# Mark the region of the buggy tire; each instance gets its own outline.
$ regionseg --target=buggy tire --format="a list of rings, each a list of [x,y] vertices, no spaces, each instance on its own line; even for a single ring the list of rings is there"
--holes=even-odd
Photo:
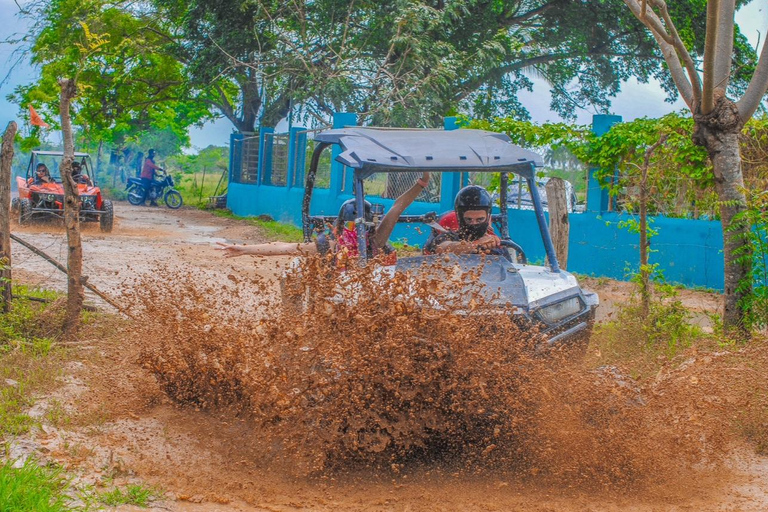
[[[164,197],[164,201],[167,207],[171,209],[176,209],[180,208],[183,204],[183,199],[181,195],[177,190],[171,190],[166,193]]]
[[[102,203],[102,207],[103,213],[100,214],[99,219],[100,228],[101,232],[107,233],[111,232],[113,228],[114,218],[113,204],[109,199],[104,199]]]
[[[129,203],[135,206],[139,206],[145,201],[143,188],[136,185],[132,185],[127,192],[127,199]]]
[[[18,198],[13,198],[10,205],[11,207],[11,211],[13,214],[17,214],[19,210],[20,204],[20,199]]]
[[[19,200],[19,209],[18,207],[19,218],[18,219],[19,225],[24,225],[28,224],[31,220],[32,211],[32,207],[31,203],[29,199],[24,198]]]

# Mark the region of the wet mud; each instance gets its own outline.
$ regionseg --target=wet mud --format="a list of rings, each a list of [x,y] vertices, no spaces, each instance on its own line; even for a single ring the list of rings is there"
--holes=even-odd
[[[520,326],[512,308],[491,307],[480,295],[471,296],[473,274],[456,276],[456,282],[447,282],[427,273],[380,279],[375,265],[340,273],[326,261],[315,258],[287,276],[279,298],[267,293],[275,284],[265,280],[242,281],[232,275],[229,283],[205,285],[205,278],[190,271],[171,288],[138,287],[132,297],[136,308],[153,312],[151,321],[137,328],[137,340],[143,340],[140,361],[174,403],[219,414],[222,410],[250,426],[242,439],[297,477],[361,474],[388,478],[412,471],[470,475],[502,474],[520,481],[532,481],[578,492],[635,492],[682,478],[695,466],[716,470],[729,442],[717,421],[677,421],[678,413],[615,368],[588,369],[582,365],[579,351],[566,348],[541,353],[541,336]]]
[[[146,241],[141,235],[152,226],[136,224],[126,215],[112,236],[90,234],[92,277],[141,317],[139,322],[115,319],[74,348],[77,360],[62,369],[61,390],[40,401],[34,413],[44,425],[22,448],[67,467],[83,483],[99,489],[115,483],[138,482],[159,486],[167,495],[153,510],[205,511],[370,510],[536,510],[545,511],[768,510],[766,458],[768,395],[768,349],[764,341],[700,353],[692,349],[661,365],[656,376],[635,381],[631,367],[599,367],[569,351],[537,352],[538,335],[519,326],[511,308],[489,308],[484,298],[463,292],[473,276],[455,275],[447,281],[425,274],[412,278],[379,279],[374,266],[342,274],[327,262],[312,260],[281,283],[286,260],[223,260],[205,243],[184,240],[190,225],[205,224],[197,212],[190,219],[184,211],[163,214],[163,221]],[[253,236],[229,224],[218,231],[195,229],[190,236]],[[46,229],[24,233],[48,244],[62,243]],[[68,423],[51,426],[51,412],[63,410]],[[22,269],[33,275],[37,264],[22,252]]]

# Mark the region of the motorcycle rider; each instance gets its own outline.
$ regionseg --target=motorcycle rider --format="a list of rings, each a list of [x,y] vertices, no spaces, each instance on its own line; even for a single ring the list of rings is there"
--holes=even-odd
[[[153,186],[156,171],[162,171],[164,170],[155,164],[154,159],[156,153],[154,149],[149,149],[147,155],[148,155],[144,162],[140,176],[144,190],[144,198],[142,202],[143,205],[148,196],[150,199],[150,206],[158,206],[154,197],[151,196],[151,189]]]
[[[491,225],[491,211],[493,203],[490,194],[482,187],[475,185],[471,185],[461,189],[457,194],[454,205],[455,217],[444,216],[441,220],[442,231],[434,229],[424,247],[424,254],[445,253],[464,254],[490,251],[500,247],[500,238],[493,233]],[[458,229],[451,229],[451,219],[458,224]]]

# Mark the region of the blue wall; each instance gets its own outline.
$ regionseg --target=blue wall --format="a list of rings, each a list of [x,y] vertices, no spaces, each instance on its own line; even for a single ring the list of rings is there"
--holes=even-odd
[[[570,231],[568,271],[623,280],[638,270],[639,252],[639,235],[617,226],[620,221],[631,219],[631,215],[605,212],[608,198],[594,178],[594,170],[590,172],[587,212],[570,214]],[[659,263],[665,278],[670,282],[722,290],[724,273],[722,228],[720,222],[659,217],[652,217],[649,221],[658,234],[651,239],[650,263]],[[233,213],[243,216],[267,214],[280,221],[301,225],[301,207],[304,190],[303,186],[279,186],[230,183],[227,202]],[[508,214],[511,237],[523,247],[530,261],[544,261],[544,249],[533,210],[509,210]],[[332,183],[330,189],[315,189],[310,210],[312,214],[335,215],[341,203],[353,196],[340,192],[341,164],[335,163],[332,173]],[[454,196],[461,186],[459,173],[445,173],[442,179],[440,204],[414,202],[405,213],[420,214],[431,211],[444,212],[451,209]],[[420,245],[427,239],[429,229],[422,225],[399,224],[390,239]],[[616,116],[595,116],[594,130],[607,130],[611,124],[621,120]],[[357,123],[355,114],[337,114],[334,124],[340,127]],[[384,204],[388,210],[394,200],[374,197],[367,197],[372,202]],[[450,117],[446,122],[446,129],[456,128]],[[232,154],[232,166],[239,165],[238,155]],[[270,148],[263,148],[262,154],[269,155]],[[288,160],[303,163],[302,159],[295,157]]]

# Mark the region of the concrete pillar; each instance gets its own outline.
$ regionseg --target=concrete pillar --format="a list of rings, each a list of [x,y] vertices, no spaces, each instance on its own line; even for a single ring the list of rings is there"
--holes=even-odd
[[[303,163],[304,159],[302,158],[306,152],[306,129],[303,127],[291,127],[289,131],[287,172],[286,185],[289,188],[293,187],[297,174],[301,180],[297,185],[302,187],[303,183]],[[303,147],[301,143],[302,137],[304,142]],[[298,166],[301,162],[301,167]]]
[[[259,134],[259,160],[257,180],[257,185],[266,184],[271,184],[272,152],[273,138],[271,137],[274,133],[274,128],[261,127]]]
[[[242,165],[242,141],[245,135],[241,133],[231,133],[230,138],[229,173],[229,179],[227,180],[231,183],[238,183],[240,180],[240,172]]]
[[[587,188],[587,202],[586,207],[587,211],[594,212],[599,214],[608,210],[609,198],[608,190],[601,187],[600,182],[595,175],[600,169],[595,168],[589,168]],[[606,134],[613,125],[622,121],[622,117],[617,115],[593,115],[592,132],[599,136]]]

